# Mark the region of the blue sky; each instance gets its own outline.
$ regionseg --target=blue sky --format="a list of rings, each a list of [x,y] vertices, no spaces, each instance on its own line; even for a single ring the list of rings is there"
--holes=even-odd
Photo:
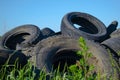
[[[48,27],[52,29],[57,32],[60,31],[60,27],[61,21],[64,15],[67,13],[76,11],[77,12],[83,12],[88,13],[98,18],[99,19],[107,26],[114,20],[117,20],[120,24],[120,4],[120,0],[0,0],[0,35],[2,35],[6,32],[16,27],[24,24],[32,24],[36,25],[41,29]],[[119,23],[118,27],[120,27],[120,25]]]

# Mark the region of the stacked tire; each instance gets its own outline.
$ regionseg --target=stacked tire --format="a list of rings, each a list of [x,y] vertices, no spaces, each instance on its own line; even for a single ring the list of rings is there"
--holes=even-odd
[[[100,71],[102,74],[106,74],[108,78],[111,76],[115,76],[118,80],[120,75],[119,73],[120,59],[119,51],[120,49],[119,43],[120,44],[119,36],[120,37],[119,33],[120,31],[117,27],[118,23],[117,21],[114,21],[107,27],[104,25],[105,24],[95,17],[87,13],[77,12],[73,12],[66,14],[63,18],[61,22],[61,31],[57,32],[56,32],[51,29],[47,27],[41,30],[35,25],[29,24],[19,26],[9,31],[3,35],[0,41],[0,65],[3,65],[7,60],[10,56],[9,64],[14,64],[15,61],[18,57],[19,59],[18,61],[20,65],[24,66],[27,62],[27,60],[31,60],[32,64],[36,64],[36,67],[39,69],[45,68],[46,72],[50,72],[58,67],[59,63],[61,63],[60,66],[61,71],[65,65],[66,61],[68,65],[69,66],[76,63],[77,62],[75,61],[80,59],[80,57],[76,55],[77,51],[81,50],[78,41],[79,38],[82,37],[84,38],[89,49],[89,52],[91,52],[94,58],[90,60],[89,64],[90,63],[94,63],[95,67],[96,67],[96,71]],[[113,59],[118,63],[114,65],[117,67],[113,67],[113,66],[110,60],[111,60],[111,54]],[[114,70],[115,68],[116,70],[116,74],[113,74]],[[109,48],[110,52],[109,54],[108,50]]]

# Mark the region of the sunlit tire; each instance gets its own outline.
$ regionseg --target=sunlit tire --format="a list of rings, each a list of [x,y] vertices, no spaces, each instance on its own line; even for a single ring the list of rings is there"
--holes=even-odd
[[[118,37],[119,38],[113,37],[115,38],[110,38],[102,42],[101,44],[105,45],[107,47],[113,51],[113,54],[115,54],[117,58],[118,55],[120,58],[119,52],[120,54],[120,38]]]
[[[44,39],[45,38],[46,38],[55,34],[55,33],[52,29],[45,27],[47,28],[43,28],[41,31]]]
[[[71,65],[76,63],[76,60],[78,60],[81,58],[77,56],[76,53],[79,50],[81,50],[79,44],[78,40],[68,37],[64,36],[59,35],[61,36],[56,36],[50,37],[41,41],[37,44],[35,48],[36,58],[36,65],[38,69],[43,69],[47,71],[45,72],[50,72],[58,67],[60,61],[62,65],[60,66],[60,70],[63,70],[64,65],[65,67],[65,63],[66,61],[68,65]],[[113,72],[114,72],[113,70],[117,68],[112,67],[112,62],[111,64],[110,59],[111,59],[107,51],[99,44],[92,41],[86,40],[86,43],[89,49],[89,51],[87,51],[92,53],[93,57],[92,56],[88,62],[89,64],[93,64],[95,67],[96,72],[100,72],[102,74],[106,74],[108,78],[109,77],[114,75]],[[119,72],[116,72],[117,74],[114,76],[118,78],[118,73]]]
[[[62,34],[70,36],[77,38],[79,38],[81,36],[85,38],[87,38],[91,40],[99,41],[103,41],[105,38],[107,33],[106,26],[99,20],[93,16],[89,14],[80,12],[72,12],[67,14],[63,17],[61,25],[61,30]],[[75,27],[75,24],[79,25],[80,26],[81,26],[79,29]]]
[[[29,24],[25,25],[22,25],[15,28],[9,31],[2,36],[0,43],[0,49],[3,49],[16,50],[18,43],[19,45],[20,46],[24,48],[28,47],[30,45],[35,44],[40,40],[42,39],[42,34],[40,30],[37,26]]]
[[[114,33],[117,29],[118,23],[117,21],[112,21],[111,23],[107,28],[107,38],[110,38],[110,35],[114,34]],[[113,34],[111,34],[111,33],[112,33]]]

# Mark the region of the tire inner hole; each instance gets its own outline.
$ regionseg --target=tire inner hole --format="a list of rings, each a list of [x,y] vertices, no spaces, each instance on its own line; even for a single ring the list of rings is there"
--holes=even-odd
[[[72,65],[77,63],[75,62],[80,59],[80,55],[79,57],[76,53],[76,51],[68,50],[63,50],[57,53],[56,54],[53,58],[52,62],[53,66],[53,70],[55,70],[59,68],[59,71],[61,72],[64,71],[62,70],[67,71],[67,68]]]
[[[95,34],[98,33],[98,30],[94,24],[87,20],[87,19],[76,16],[74,16],[71,18],[71,22],[72,22],[74,27],[79,29],[80,30],[91,34]]]
[[[15,50],[17,45],[17,44],[21,44],[23,42],[28,38],[30,34],[28,33],[19,33],[21,34],[13,35],[9,38],[8,39],[5,44],[6,47],[12,50]]]

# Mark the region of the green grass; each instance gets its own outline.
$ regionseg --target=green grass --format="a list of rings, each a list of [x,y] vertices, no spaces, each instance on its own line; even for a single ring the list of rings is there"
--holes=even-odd
[[[54,72],[49,73],[45,73],[43,68],[42,72],[41,70],[39,74],[39,76],[36,72],[36,68],[28,61],[28,64],[27,64],[22,68],[19,69],[17,64],[17,60],[16,63],[13,65],[8,65],[7,62],[4,64],[0,70],[0,80],[46,80],[48,78],[51,80],[99,80],[101,79],[101,75],[99,73],[95,74],[93,73],[94,69],[94,66],[87,63],[87,61],[91,56],[92,58],[92,54],[88,52],[88,47],[87,47],[84,39],[82,38],[79,39],[79,44],[81,47],[81,51],[78,51],[76,54],[79,56],[84,56],[79,60],[75,62],[77,63],[72,65],[68,67],[67,67],[62,71],[60,73],[59,68],[59,67],[55,70],[54,71]],[[114,80],[112,77],[110,80]],[[64,70],[67,68],[67,71]],[[103,79],[106,80],[106,78]]]

